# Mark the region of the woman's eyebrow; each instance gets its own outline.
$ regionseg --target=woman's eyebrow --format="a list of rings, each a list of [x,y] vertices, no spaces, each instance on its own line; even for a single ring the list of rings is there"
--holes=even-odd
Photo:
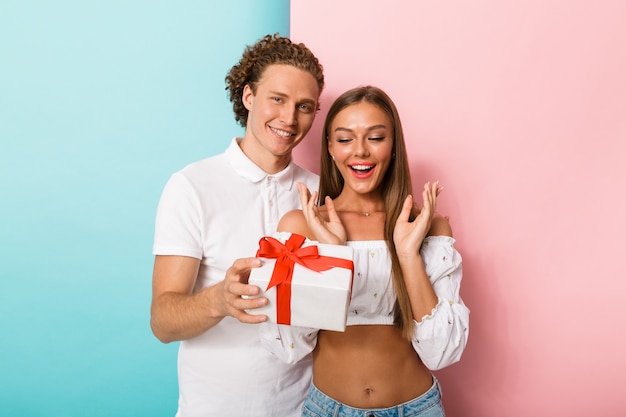
[[[367,128],[368,131],[370,131],[378,129],[383,129],[387,128],[387,126],[383,124],[377,124],[379,125],[374,125]],[[348,132],[352,132],[352,129],[347,128],[343,127],[337,127],[335,130],[335,132],[342,131]]]

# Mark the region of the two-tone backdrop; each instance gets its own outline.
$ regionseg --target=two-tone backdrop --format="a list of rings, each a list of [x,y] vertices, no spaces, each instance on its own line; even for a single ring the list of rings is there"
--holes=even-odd
[[[266,33],[281,32],[309,45],[326,66],[327,86],[315,127],[294,156],[305,166],[317,172],[320,124],[331,101],[344,90],[359,84],[378,84],[395,99],[403,119],[416,189],[426,180],[437,179],[445,186],[438,208],[449,216],[466,265],[462,295],[472,311],[469,347],[461,362],[437,373],[444,390],[444,402],[450,417],[521,416],[532,415],[619,416],[626,412],[624,342],[624,258],[626,159],[626,5],[619,0],[498,2],[489,0],[433,2],[355,0],[306,2],[283,0],[215,2],[84,2],[69,0],[55,4],[39,0],[4,0],[0,12],[0,414],[20,416],[173,416],[177,405],[176,344],[161,345],[148,327],[152,260],[151,249],[155,209],[163,185],[171,173],[190,162],[220,152],[241,129],[235,125],[224,88],[224,76],[246,46]]]

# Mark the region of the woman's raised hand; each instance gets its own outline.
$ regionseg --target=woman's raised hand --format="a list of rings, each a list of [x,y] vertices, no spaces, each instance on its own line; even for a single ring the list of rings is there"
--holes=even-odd
[[[298,183],[297,185],[301,202],[303,214],[310,230],[314,235],[316,240],[321,243],[330,244],[344,245],[347,238],[347,234],[343,225],[335,209],[332,199],[328,195],[325,199],[325,204],[328,216],[328,221],[320,214],[319,206],[317,205],[318,195],[316,190],[312,195],[308,188],[303,183]]]
[[[407,196],[404,202],[402,210],[397,220],[394,230],[394,242],[396,247],[396,251],[399,257],[408,256],[413,256],[418,253],[424,239],[427,235],[431,225],[432,220],[436,210],[436,205],[437,197],[443,188],[437,182],[433,183],[429,182],[424,185],[424,189],[422,193],[423,202],[423,206],[416,218],[411,223],[409,219],[413,203],[413,199],[411,195]]]

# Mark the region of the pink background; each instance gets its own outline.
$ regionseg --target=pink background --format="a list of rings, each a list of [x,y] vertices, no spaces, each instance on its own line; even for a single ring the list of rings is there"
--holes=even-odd
[[[444,390],[444,402],[449,416],[626,416],[626,344],[625,221],[626,159],[626,1],[428,1],[320,0],[291,2],[291,37],[307,44],[322,60],[328,77],[321,112],[307,141],[296,150],[296,158],[305,166],[318,172],[320,126],[331,101],[346,89],[365,83],[383,87],[394,99],[403,118],[416,190],[427,180],[439,179],[445,188],[439,203],[439,212],[450,215],[458,247],[465,260],[462,296],[471,310],[470,342],[461,362],[437,373]]]

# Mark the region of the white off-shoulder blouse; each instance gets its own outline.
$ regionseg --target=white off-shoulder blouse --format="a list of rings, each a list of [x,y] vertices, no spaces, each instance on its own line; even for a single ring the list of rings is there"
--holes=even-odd
[[[424,364],[431,370],[441,369],[458,361],[466,345],[469,333],[469,311],[460,297],[460,287],[462,276],[462,258],[454,247],[454,238],[446,236],[429,236],[424,240],[420,251],[426,270],[438,299],[438,303],[431,313],[416,321],[412,344]],[[346,326],[361,325],[393,325],[393,312],[396,296],[391,277],[391,258],[386,243],[380,239],[373,241],[350,241],[346,244],[354,249],[354,279]],[[262,345],[281,360],[290,363],[295,363],[308,355],[316,345],[318,329],[267,323],[263,323],[258,326]]]

